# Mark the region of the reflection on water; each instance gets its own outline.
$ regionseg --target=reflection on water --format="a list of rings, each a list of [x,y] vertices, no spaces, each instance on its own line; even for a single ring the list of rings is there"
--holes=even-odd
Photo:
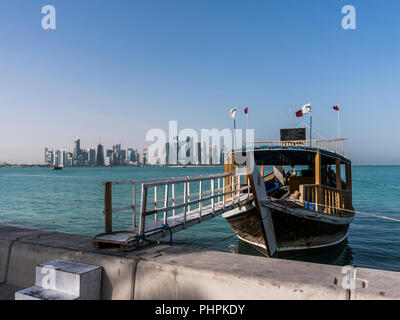
[[[346,240],[336,247],[318,252],[307,254],[293,258],[288,259],[293,260],[316,263],[336,265],[342,266],[345,265],[353,265],[353,253],[346,238]],[[241,254],[259,256],[265,256],[244,242],[238,239],[237,245],[231,245],[230,247],[233,253],[237,253]]]
[[[333,248],[310,254],[304,255],[290,259],[293,260],[309,262],[327,264],[338,265],[342,266],[347,265],[353,265],[353,252],[346,238],[346,240],[337,246]]]

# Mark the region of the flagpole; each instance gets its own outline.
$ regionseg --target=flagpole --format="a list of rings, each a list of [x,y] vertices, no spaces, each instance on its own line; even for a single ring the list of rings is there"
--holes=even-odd
[[[235,150],[236,130],[236,112],[235,114],[234,121],[234,125],[233,140],[233,151]],[[238,106],[237,108],[237,104],[235,108],[236,108],[237,111]]]
[[[338,109],[338,139],[340,139],[340,112]]]
[[[312,145],[312,115],[310,112],[310,148]]]
[[[233,150],[235,150],[235,142],[236,128],[236,119],[234,119],[234,127],[233,142]]]

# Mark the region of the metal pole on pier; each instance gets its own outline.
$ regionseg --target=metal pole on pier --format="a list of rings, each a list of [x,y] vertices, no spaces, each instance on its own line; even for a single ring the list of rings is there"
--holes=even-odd
[[[333,109],[337,111],[337,115],[338,129],[338,139],[340,139],[340,109],[338,105],[334,106],[333,105]]]
[[[235,146],[235,142],[236,128],[236,117],[237,107],[230,110],[231,119],[232,118],[234,122],[233,142],[232,150],[234,150]]]
[[[310,147],[312,147],[312,114],[310,114]]]

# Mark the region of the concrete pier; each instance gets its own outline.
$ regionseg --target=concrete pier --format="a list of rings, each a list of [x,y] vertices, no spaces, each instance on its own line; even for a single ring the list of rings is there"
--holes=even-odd
[[[262,299],[334,299],[338,300],[371,299],[400,299],[400,273],[396,272],[359,268],[355,268],[354,287],[344,290],[342,283],[347,274],[342,272],[343,267],[278,259],[242,255],[174,246],[160,245],[146,248],[127,253],[114,249],[95,249],[92,244],[92,238],[83,236],[4,226],[0,226],[0,299],[12,299],[16,290],[32,286],[35,282],[35,265],[54,260],[68,260],[101,266],[103,270],[101,292],[102,299]]]

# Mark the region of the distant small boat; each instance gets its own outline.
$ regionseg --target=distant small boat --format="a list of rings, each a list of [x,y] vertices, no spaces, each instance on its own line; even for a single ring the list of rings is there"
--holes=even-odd
[[[52,165],[51,169],[54,170],[61,170],[65,167],[62,165]]]

